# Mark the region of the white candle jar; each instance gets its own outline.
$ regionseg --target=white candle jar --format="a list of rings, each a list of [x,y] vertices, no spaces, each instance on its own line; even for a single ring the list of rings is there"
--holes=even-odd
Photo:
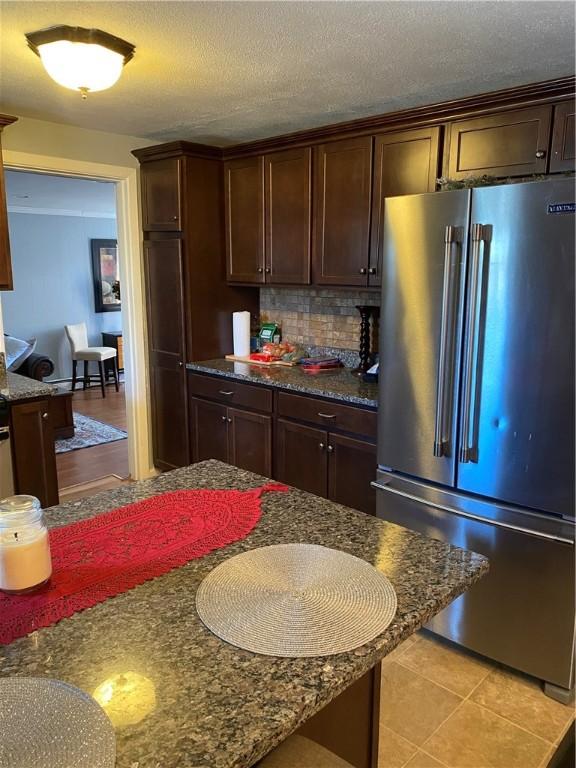
[[[45,525],[41,506],[38,498],[28,495],[16,495],[0,500],[0,590],[9,593],[24,593],[41,588],[49,581],[52,570],[48,530]]]

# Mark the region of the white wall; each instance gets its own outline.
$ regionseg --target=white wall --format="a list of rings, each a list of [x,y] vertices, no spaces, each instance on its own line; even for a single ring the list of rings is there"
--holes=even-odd
[[[65,158],[121,166],[138,167],[138,163],[131,150],[159,143],[146,139],[79,128],[69,125],[54,123],[20,116],[17,122],[5,128],[2,133],[2,148],[6,151]]]
[[[86,321],[89,344],[96,346],[102,345],[101,331],[122,329],[120,312],[95,313],[90,246],[90,239],[116,239],[116,220],[107,218],[103,219],[21,213],[9,213],[9,227],[13,266],[14,290],[3,294],[3,313],[5,332],[23,339],[37,338],[36,352],[47,355],[56,365],[51,379],[62,379],[71,377],[70,349],[64,332],[64,325]]]

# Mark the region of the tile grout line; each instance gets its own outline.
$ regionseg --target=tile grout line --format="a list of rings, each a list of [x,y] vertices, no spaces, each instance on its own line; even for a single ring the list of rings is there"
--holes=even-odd
[[[465,697],[463,697],[455,691],[415,670],[403,663],[399,657],[398,663],[405,669],[413,673],[455,695],[460,696],[462,700],[449,717],[451,717],[457,710],[464,701],[469,700],[474,704],[527,733],[552,746],[556,746],[575,719],[574,716],[569,723],[563,728],[562,733],[557,742],[549,740],[523,726],[520,725],[505,716],[500,714],[489,707],[471,700],[471,696],[485,681],[490,674],[495,671],[499,671],[499,667],[495,666],[487,671],[486,675],[475,685]],[[437,732],[435,730],[428,739]],[[445,719],[438,728],[446,722]],[[406,652],[404,651],[401,656]]]

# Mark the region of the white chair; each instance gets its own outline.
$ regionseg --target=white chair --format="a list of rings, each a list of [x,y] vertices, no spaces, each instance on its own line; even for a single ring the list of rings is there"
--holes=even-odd
[[[88,342],[86,324],[82,323],[65,326],[65,331],[71,347],[73,372],[71,388],[74,392],[77,381],[77,361],[84,361],[83,389],[85,390],[90,384],[90,377],[88,373],[88,361],[98,361],[100,384],[103,398],[106,398],[104,360],[114,359],[112,369],[116,391],[119,391],[118,369],[117,362],[117,350],[111,347],[89,347]],[[108,377],[108,371],[106,371],[106,381]]]

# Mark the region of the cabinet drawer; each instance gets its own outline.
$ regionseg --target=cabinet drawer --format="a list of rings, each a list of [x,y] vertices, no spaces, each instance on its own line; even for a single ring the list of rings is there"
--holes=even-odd
[[[272,412],[272,393],[270,389],[242,383],[224,378],[207,376],[193,373],[188,373],[188,380],[189,393],[194,396],[198,396],[218,401],[233,406],[240,406],[268,412]]]
[[[340,430],[351,432],[371,438],[376,439],[377,429],[377,416],[375,411],[371,411],[360,408],[298,395],[280,392],[278,396],[278,415],[321,425],[330,430]]]

